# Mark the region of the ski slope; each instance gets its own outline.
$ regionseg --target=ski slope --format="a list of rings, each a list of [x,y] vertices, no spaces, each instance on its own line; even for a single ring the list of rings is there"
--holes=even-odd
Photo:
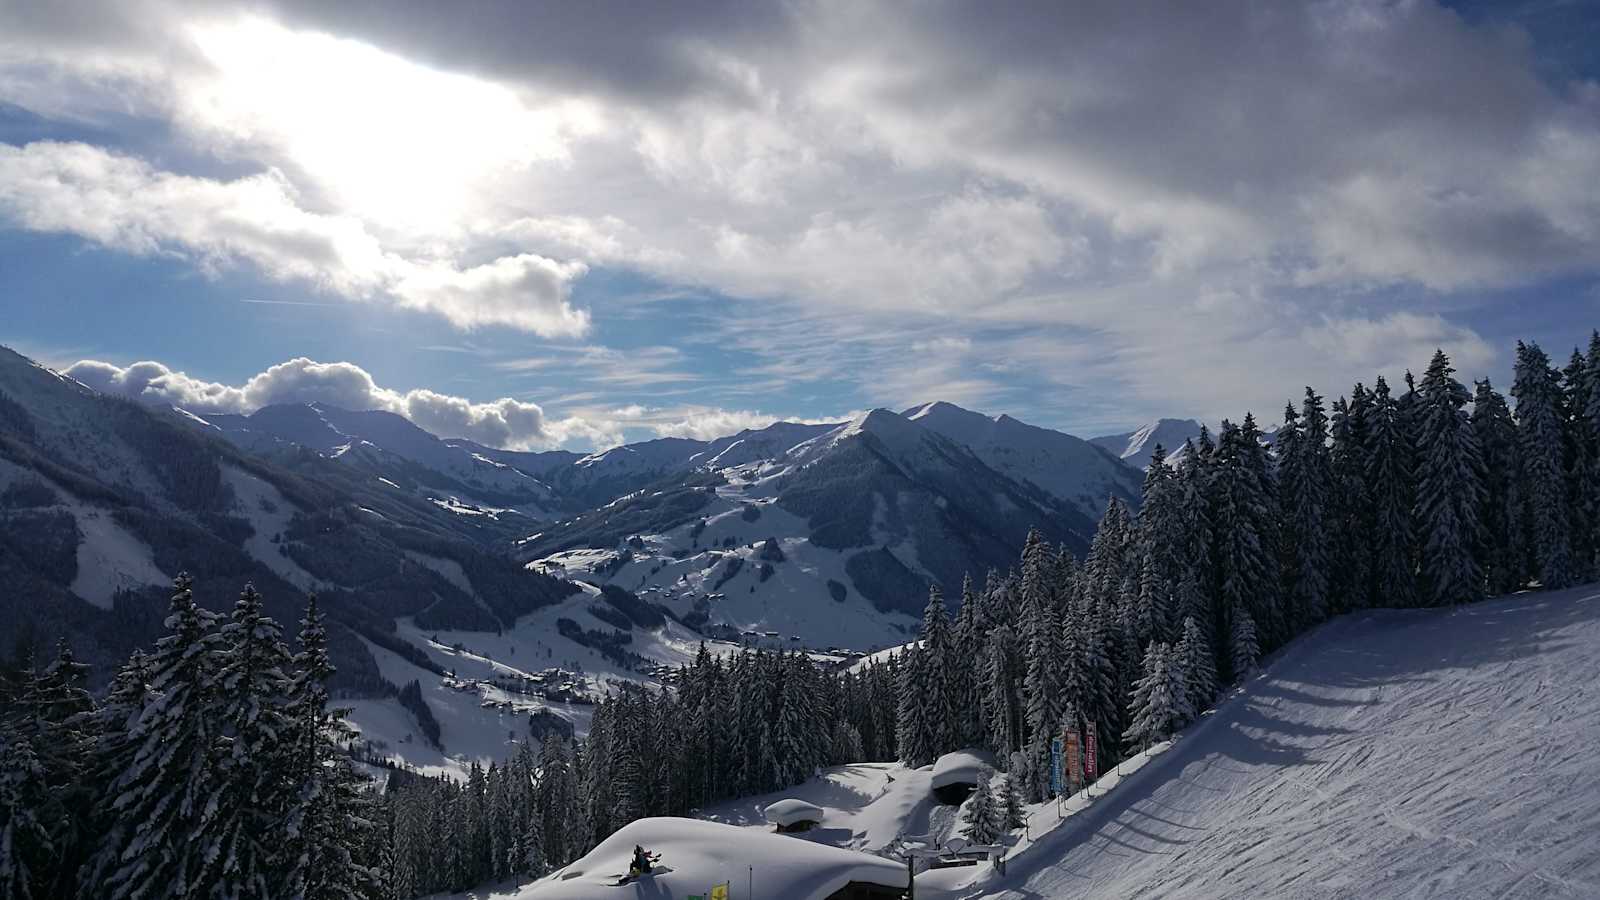
[[[1591,587],[1546,594],[1527,594],[1453,611],[1379,611],[1343,618],[1294,643],[1262,674],[1142,768],[1011,859],[1004,879],[985,869],[973,884],[951,896],[1016,898],[1171,897],[1362,897],[1469,898],[1600,897],[1600,591]]]

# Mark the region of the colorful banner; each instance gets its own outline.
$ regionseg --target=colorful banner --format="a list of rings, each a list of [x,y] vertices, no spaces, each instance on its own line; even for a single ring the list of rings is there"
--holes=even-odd
[[[1062,780],[1062,755],[1063,751],[1061,737],[1054,737],[1051,743],[1051,779],[1050,783],[1052,793],[1058,794],[1062,792],[1063,787]]]
[[[1072,791],[1076,791],[1083,782],[1083,762],[1081,742],[1078,732],[1074,729],[1066,731],[1064,744],[1066,757],[1068,782]]]
[[[1097,730],[1094,722],[1090,722],[1087,727],[1086,736],[1086,778],[1092,782],[1098,776],[1097,743]]]
[[[729,900],[729,883],[726,882],[715,886],[711,889],[710,900]]]

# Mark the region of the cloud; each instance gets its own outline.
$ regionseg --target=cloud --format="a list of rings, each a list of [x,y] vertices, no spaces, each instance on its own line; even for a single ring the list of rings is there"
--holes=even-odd
[[[549,336],[582,334],[589,326],[588,316],[567,303],[571,282],[587,271],[581,262],[562,263],[525,253],[462,270],[449,263],[408,258],[390,252],[353,216],[313,214],[301,208],[283,174],[275,170],[226,182],[156,171],[144,162],[80,143],[38,142],[19,147],[0,144],[0,219],[31,230],[70,233],[102,245],[140,255],[175,255],[189,258],[206,271],[246,261],[274,280],[307,282],[332,293],[360,301],[383,295],[401,306],[442,315],[461,328],[504,325]]]
[[[283,0],[260,5],[106,4],[95,14],[21,10],[0,39],[0,98],[49,118],[112,127],[130,117],[163,133],[202,174],[163,170],[126,152],[62,143],[0,149],[0,214],[17,227],[66,232],[130,253],[179,255],[204,269],[246,262],[272,277],[438,314],[462,328],[509,327],[555,338],[596,331],[570,293],[591,268],[635,269],[672,287],[703,288],[750,303],[692,335],[738,349],[741,383],[719,385],[727,397],[820,385],[865,404],[943,394],[968,403],[1034,405],[1095,421],[1150,411],[1212,418],[1276,406],[1280,380],[1339,386],[1400,364],[1423,365],[1435,342],[1459,354],[1464,372],[1487,351],[1462,310],[1500,288],[1600,270],[1600,88],[1542,81],[1527,36],[1507,27],[1474,27],[1437,2],[1026,4],[1001,17],[982,4],[952,0],[916,5],[816,0],[779,4],[685,3],[666,11],[587,6],[580,12],[531,5],[327,4]],[[687,365],[540,346],[528,351],[524,372],[571,361],[602,391],[645,392],[716,380]],[[599,436],[621,419],[597,407],[582,433]]]
[[[482,404],[420,388],[402,392],[380,387],[366,370],[349,362],[319,363],[303,357],[272,366],[236,387],[196,379],[157,362],[143,361],[124,367],[96,360],[82,360],[65,370],[65,374],[98,391],[156,404],[177,406],[202,415],[209,413],[247,414],[269,405],[317,402],[352,410],[383,410],[405,416],[420,427],[439,436],[467,438],[489,446],[512,449],[527,449],[563,444],[572,438],[599,433],[578,423],[547,420],[540,405],[504,398]]]
[[[482,403],[425,389],[398,391],[379,386],[366,370],[350,362],[321,363],[303,357],[272,366],[237,386],[203,381],[154,361],[142,361],[123,367],[99,360],[82,360],[65,369],[65,374],[98,391],[154,404],[177,406],[198,414],[217,413],[247,414],[272,404],[321,403],[353,410],[383,410],[401,415],[437,436],[466,438],[490,447],[521,450],[560,447],[591,450],[619,445],[630,431],[642,430],[660,437],[686,437],[707,440],[780,421],[780,417],[756,411],[699,406],[590,408],[559,418],[548,417],[540,405],[506,397]],[[799,422],[842,421],[787,418]]]

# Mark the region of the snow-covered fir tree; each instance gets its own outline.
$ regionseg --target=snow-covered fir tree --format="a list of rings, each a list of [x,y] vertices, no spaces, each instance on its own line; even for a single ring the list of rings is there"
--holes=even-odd
[[[1406,421],[1385,380],[1380,375],[1373,390],[1367,449],[1366,497],[1373,516],[1370,553],[1372,580],[1365,606],[1402,607],[1415,605],[1415,568],[1412,555],[1413,525],[1413,449]]]
[[[1132,722],[1125,737],[1130,746],[1141,750],[1153,743],[1164,739],[1187,723],[1194,715],[1188,699],[1188,688],[1181,663],[1173,656],[1171,645],[1157,641],[1151,643],[1146,650],[1142,666],[1144,674],[1135,684],[1131,697]]]
[[[1521,506],[1520,516],[1528,557],[1532,559],[1538,579],[1546,589],[1566,586],[1572,582],[1574,568],[1569,544],[1568,499],[1563,454],[1564,441],[1559,377],[1538,345],[1518,342],[1512,394],[1517,400],[1515,414],[1518,429],[1520,461],[1516,490]]]
[[[996,799],[991,786],[994,774],[992,770],[985,768],[979,772],[974,792],[965,804],[960,832],[970,843],[984,845],[993,844],[1005,828],[1005,812]]]
[[[1476,382],[1471,423],[1479,448],[1484,474],[1477,556],[1483,568],[1486,592],[1491,595],[1507,593],[1519,586],[1526,571],[1519,549],[1517,522],[1517,429],[1504,398],[1493,389],[1488,379]]]
[[[1480,510],[1483,492],[1483,465],[1475,432],[1463,407],[1470,398],[1464,386],[1453,378],[1454,370],[1444,352],[1436,352],[1421,383],[1415,415],[1419,466],[1414,519],[1421,533],[1420,571],[1422,596],[1434,606],[1471,602],[1484,596],[1482,569],[1477,554],[1480,544]]]
[[[141,713],[129,729],[126,758],[115,761],[116,776],[107,787],[98,815],[115,825],[103,841],[89,877],[89,892],[110,899],[209,892],[216,883],[221,861],[217,855],[218,822],[213,801],[220,787],[217,748],[223,736],[217,675],[221,667],[222,645],[214,614],[199,607],[193,598],[191,578],[180,574],[175,583],[166,625],[168,631],[148,658],[151,693]]]
[[[1284,594],[1293,630],[1299,631],[1319,623],[1328,613],[1330,569],[1332,557],[1330,528],[1334,479],[1329,450],[1327,421],[1321,397],[1308,387],[1298,416],[1290,406],[1278,437],[1279,463],[1278,481],[1282,512],[1280,529],[1284,551]]]
[[[1198,623],[1192,616],[1184,620],[1181,639],[1172,652],[1184,675],[1185,696],[1191,709],[1196,713],[1209,707],[1216,694],[1216,676],[1213,652]]]

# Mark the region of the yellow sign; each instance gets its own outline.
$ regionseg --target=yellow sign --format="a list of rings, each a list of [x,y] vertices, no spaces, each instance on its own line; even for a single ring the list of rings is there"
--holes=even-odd
[[[729,883],[726,882],[715,886],[711,889],[710,900],[729,900]]]

